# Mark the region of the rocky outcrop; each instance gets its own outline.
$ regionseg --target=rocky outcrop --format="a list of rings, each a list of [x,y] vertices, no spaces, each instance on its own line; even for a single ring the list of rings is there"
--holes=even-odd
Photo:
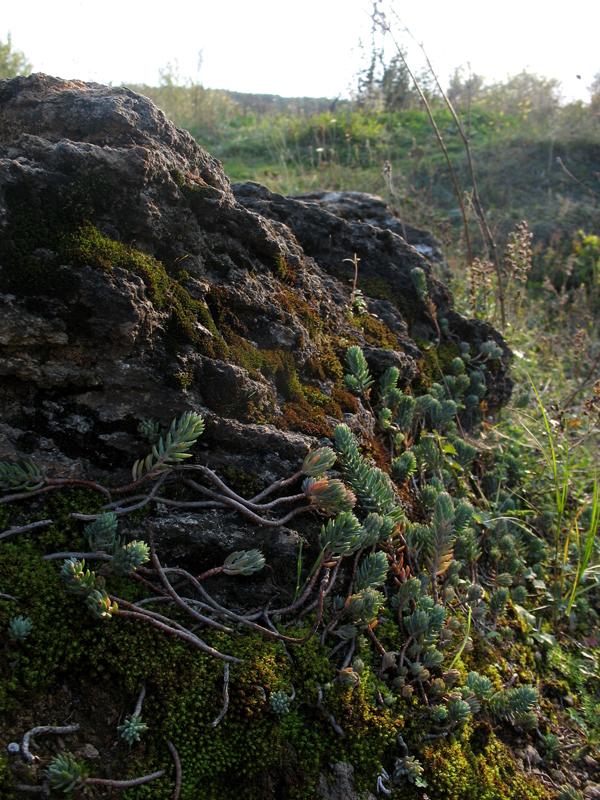
[[[437,256],[435,240],[412,244],[408,231],[377,199],[355,193],[284,198],[254,183],[231,186],[218,162],[197,146],[189,134],[175,128],[149,100],[128,90],[34,75],[0,83],[0,375],[0,456],[33,455],[68,471],[117,469],[128,465],[141,446],[136,427],[142,417],[166,421],[189,407],[202,411],[209,422],[204,442],[214,464],[234,463],[255,476],[272,476],[299,460],[312,440],[327,436],[336,419],[357,413],[357,401],[342,389],[343,355],[349,344],[361,344],[376,374],[392,363],[400,367],[404,386],[424,380],[430,346],[451,349],[460,341],[502,340],[488,325],[465,320],[453,311],[449,291],[433,277],[428,255]],[[506,377],[507,350],[503,362],[489,378],[490,406],[504,402],[511,387]],[[369,314],[349,314],[353,271],[347,258],[360,257],[359,283]],[[416,291],[410,272],[419,266],[427,276],[428,298]]]
[[[501,347],[485,376],[487,409],[503,404],[510,391],[507,348],[492,327],[456,314],[448,288],[434,277],[435,241],[416,240],[378,199],[356,193],[285,198],[253,183],[231,186],[220,165],[146,99],[128,90],[34,75],[0,83],[0,459],[29,458],[44,472],[40,493],[66,485],[56,478],[92,478],[102,482],[91,487],[118,505],[120,538],[155,540],[164,563],[210,578],[209,613],[225,613],[217,633],[233,634],[237,621],[268,635],[263,659],[233,675],[232,728],[217,727],[228,707],[228,672],[206,671],[186,657],[152,673],[147,718],[165,696],[182,698],[174,740],[182,744],[184,797],[196,797],[207,774],[218,773],[209,792],[216,797],[220,778],[238,781],[244,766],[271,746],[271,732],[289,697],[277,671],[290,655],[283,647],[279,667],[270,646],[273,616],[292,612],[321,522],[310,497],[334,486],[338,503],[352,504],[354,497],[339,481],[309,483],[300,495],[298,466],[309,449],[329,438],[338,421],[345,420],[383,467],[391,457],[375,438],[372,410],[344,388],[346,348],[359,344],[376,379],[390,366],[398,367],[401,387],[421,394],[449,368],[467,342],[481,364],[480,343],[492,339]],[[305,770],[322,798],[372,796],[356,790],[350,750],[329,764],[327,745],[307,767],[300,756],[310,745],[297,721],[345,736],[328,705],[323,666],[315,653],[297,666],[291,688],[308,699],[308,715],[290,724],[298,752],[275,735],[273,752],[282,754],[281,763],[249,764],[266,787],[251,796],[283,797]],[[195,450],[196,472],[149,470],[152,487],[136,506],[142,481],[129,482],[130,465],[150,449],[137,428],[143,419],[165,424],[188,409],[202,413],[207,427]],[[126,703],[122,685],[100,675],[104,662],[91,660],[93,671],[76,677],[61,705],[83,721],[86,740],[104,746],[93,727],[105,732],[107,770],[120,767],[113,740]],[[140,639],[124,639],[118,656],[113,638],[93,651],[127,674],[128,690],[146,678],[147,652],[137,661]],[[364,700],[342,707],[349,743],[386,718],[379,689],[375,715]],[[265,554],[266,564],[230,579],[222,559],[255,546]],[[17,533],[51,495],[34,493],[33,504],[12,496],[9,536]],[[321,605],[337,577],[341,558],[328,585],[331,563],[326,563],[315,602],[310,578],[298,599],[304,614]],[[166,735],[179,711],[161,709],[152,735]],[[100,617],[108,613],[98,583],[87,597]],[[216,739],[223,742],[200,768],[195,755]],[[375,750],[356,750],[359,761],[380,760],[383,733]],[[74,527],[72,511],[57,492],[57,512]],[[115,548],[113,557],[135,556],[143,542]],[[280,479],[291,477],[292,497],[276,496]],[[186,478],[201,473],[221,494]],[[63,543],[64,532],[57,520],[48,533]],[[55,684],[38,684],[48,695],[61,699]],[[225,706],[215,721],[212,691]],[[113,710],[110,729],[97,712]],[[248,613],[244,618],[219,606],[215,601]],[[153,565],[167,589],[168,581],[156,560]],[[151,743],[146,752],[154,764],[158,752]],[[286,641],[303,642],[287,627]],[[395,740],[395,727],[388,727],[384,740]],[[39,721],[33,713],[20,731]],[[30,575],[16,564],[11,575]],[[210,702],[200,707],[199,687]],[[190,485],[201,499],[188,501]],[[307,668],[313,683],[303,687]],[[275,482],[274,495],[261,491]],[[262,715],[259,728],[247,728]]]

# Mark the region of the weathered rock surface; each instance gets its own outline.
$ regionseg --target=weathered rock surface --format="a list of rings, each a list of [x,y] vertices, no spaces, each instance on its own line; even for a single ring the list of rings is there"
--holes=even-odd
[[[346,220],[366,223],[379,228],[392,231],[400,236],[430,261],[436,262],[442,270],[446,270],[446,265],[440,242],[428,232],[414,227],[406,223],[395,215],[393,211],[382,198],[371,194],[354,191],[333,192],[321,191],[299,195],[295,198],[307,202],[313,202],[336,216]]]
[[[429,346],[438,346],[438,322],[445,321],[442,345],[451,350],[460,341],[502,340],[490,326],[464,319],[453,311],[449,291],[433,277],[427,255],[438,256],[434,239],[408,244],[414,237],[378,199],[355,193],[284,198],[254,183],[231,186],[219,163],[196,145],[190,135],[175,128],[149,100],[125,89],[57,79],[40,74],[0,83],[0,457],[31,456],[60,475],[123,469],[147,449],[136,430],[140,418],[155,418],[164,423],[190,407],[205,414],[208,425],[200,447],[201,459],[262,484],[294,470],[312,442],[329,434],[337,418],[357,415],[357,401],[343,390],[343,355],[349,344],[361,344],[375,374],[396,363],[406,386],[423,379]],[[505,358],[489,379],[489,405],[502,404],[510,391]],[[370,314],[349,314],[353,255],[360,257],[359,284]],[[426,303],[417,293],[409,272],[416,266],[426,272],[429,297]]]

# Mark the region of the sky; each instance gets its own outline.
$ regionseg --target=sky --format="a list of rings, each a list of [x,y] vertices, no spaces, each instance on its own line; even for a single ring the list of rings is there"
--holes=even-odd
[[[13,47],[24,52],[36,70],[63,77],[109,83],[159,83],[159,70],[171,64],[182,80],[195,80],[207,87],[287,96],[346,97],[360,62],[359,41],[370,42],[369,0],[143,0],[51,0],[0,0],[0,41],[12,34]],[[524,0],[394,0],[393,8],[418,41],[423,42],[442,80],[446,80],[456,66],[469,62],[472,70],[493,81],[525,69],[561,80],[564,99],[589,99],[588,87],[600,69],[600,2],[596,0]],[[418,51],[410,44],[410,61],[418,67]]]

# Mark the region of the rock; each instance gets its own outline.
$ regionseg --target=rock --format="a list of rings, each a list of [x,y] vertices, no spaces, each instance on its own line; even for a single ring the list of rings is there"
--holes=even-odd
[[[92,760],[100,758],[100,753],[94,745],[90,743],[85,743],[77,752],[82,758]]]
[[[371,194],[354,191],[332,192],[322,191],[298,195],[297,199],[315,203],[339,217],[348,220],[366,223],[378,228],[391,230],[402,238],[430,261],[436,263],[442,272],[448,271],[440,242],[428,232],[415,228],[402,221],[382,198]]]
[[[235,480],[250,496],[274,480],[294,473],[310,447],[327,441],[340,418],[368,436],[372,419],[343,386],[344,358],[348,345],[361,345],[376,377],[390,365],[398,366],[404,388],[427,379],[428,350],[468,342],[475,353],[480,343],[491,338],[501,345],[503,357],[487,375],[489,409],[501,405],[510,395],[509,352],[498,333],[486,323],[464,319],[453,310],[449,291],[433,274],[431,260],[439,258],[435,240],[402,224],[379,199],[355,193],[284,198],[252,182],[231,186],[219,163],[174,125],[147,99],[128,90],[36,74],[0,83],[0,457],[29,457],[53,475],[126,481],[132,462],[149,451],[137,429],[141,419],[154,419],[165,425],[188,408],[203,413],[207,427],[196,450],[197,458]],[[368,311],[350,314],[352,272],[346,260],[359,256],[359,283]],[[294,544],[284,529],[271,539],[275,560],[290,559]],[[255,541],[255,526],[241,522],[234,541]],[[410,272],[418,267],[425,274],[427,292],[417,292]],[[171,516],[172,529],[194,538],[198,530]],[[202,534],[220,556],[225,543],[212,538],[205,524]]]
[[[363,792],[359,793],[354,786],[354,769],[351,764],[344,762],[339,762],[331,765],[330,775],[326,776],[321,775],[318,789],[319,797],[325,800],[375,800],[375,796],[370,792]]]

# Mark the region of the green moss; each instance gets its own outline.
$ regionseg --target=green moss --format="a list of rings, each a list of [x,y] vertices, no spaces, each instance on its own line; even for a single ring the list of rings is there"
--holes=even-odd
[[[390,282],[380,276],[361,276],[359,278],[359,287],[367,297],[389,301],[399,310],[404,320],[409,326],[416,320],[418,307],[414,301],[414,297],[407,296],[394,289]]]
[[[362,331],[365,340],[370,346],[385,348],[393,350],[398,348],[398,337],[381,320],[370,314],[362,314],[362,315],[350,317],[350,322],[353,326]]]
[[[228,485],[236,492],[244,497],[250,498],[259,493],[264,487],[264,483],[256,473],[251,473],[234,465],[230,464],[221,468],[220,472]]]
[[[275,263],[276,273],[280,279],[289,284],[294,284],[297,280],[297,276],[295,271],[288,263],[283,253],[279,253],[275,259]]]
[[[47,691],[60,680],[81,657],[93,633],[93,623],[79,602],[65,593],[60,581],[56,564],[40,560],[38,544],[24,538],[15,543],[4,543],[0,556],[0,571],[4,586],[17,598],[17,602],[0,602],[0,630],[6,631],[10,618],[17,613],[29,617],[33,624],[32,632],[24,643],[10,643],[0,651],[0,674],[4,677],[0,684],[0,715],[12,712],[22,704],[27,706],[37,694]]]
[[[177,384],[182,390],[186,391],[193,385],[194,379],[195,374],[193,368],[188,370],[181,370],[175,373],[174,377]]]
[[[359,285],[364,294],[371,298],[387,300],[395,304],[395,293],[390,284],[386,279],[379,277],[361,276]]]
[[[79,266],[89,265],[108,271],[119,268],[138,275],[144,282],[149,298],[157,309],[171,312],[167,327],[168,341],[172,349],[177,350],[182,343],[188,342],[201,345],[206,354],[213,357],[226,357],[228,353],[226,346],[205,303],[194,299],[182,285],[168,274],[163,264],[152,256],[104,236],[96,227],[86,222],[74,232],[63,237],[61,244],[62,255]],[[198,327],[198,321],[210,332],[211,338],[202,335]]]
[[[539,782],[521,773],[509,751],[485,726],[479,726],[474,732],[467,726],[457,738],[450,740],[440,740],[434,744],[425,746],[421,756],[428,785],[428,793],[437,800],[546,800],[550,795]]]
[[[30,709],[37,707],[58,687],[69,687],[70,697],[86,697],[95,709],[86,723],[97,736],[108,735],[113,772],[128,776],[165,768],[166,778],[123,794],[130,800],[167,800],[173,795],[172,764],[166,745],[167,739],[175,743],[183,763],[182,800],[205,798],[258,800],[270,795],[273,780],[285,780],[287,797],[307,800],[314,797],[319,773],[333,760],[354,759],[359,781],[372,783],[383,753],[388,750],[398,723],[379,709],[371,686],[350,693],[335,684],[326,701],[353,736],[342,741],[317,707],[317,686],[332,683],[336,674],[329,663],[328,651],[316,637],[292,651],[292,663],[281,644],[239,630],[234,635],[211,631],[201,633],[212,645],[243,660],[231,670],[229,713],[215,729],[211,724],[222,706],[223,664],[145,625],[116,617],[104,623],[93,620],[78,597],[67,593],[59,577],[60,563],[43,561],[42,553],[85,546],[80,525],[68,516],[73,510],[94,511],[100,501],[96,495],[78,490],[53,494],[44,500],[43,514],[52,512],[59,521],[42,534],[23,534],[17,541],[5,544],[0,552],[0,570],[4,584],[20,601],[0,603],[0,628],[5,630],[9,619],[18,611],[33,620],[33,631],[25,643],[10,643],[0,650],[0,712],[8,718],[10,729],[20,731],[30,724]],[[106,729],[106,713],[117,718],[134,698],[143,682],[148,690],[143,715],[150,729],[134,750],[114,748],[114,728]],[[272,691],[288,691],[297,690],[291,713],[281,718],[274,714],[267,699]],[[109,577],[109,589],[124,598],[135,599],[145,591],[129,579]],[[8,798],[12,779],[0,762],[0,783]],[[93,703],[98,691],[105,692],[111,706]],[[243,479],[249,493],[261,488]],[[290,633],[303,636],[310,623]]]
[[[178,188],[183,189],[186,184],[186,179],[184,174],[180,171],[176,169],[172,169],[169,173],[172,179],[178,187]]]
[[[418,361],[419,373],[417,381],[414,382],[413,387],[416,394],[425,393],[432,384],[441,380],[443,375],[450,373],[453,359],[460,356],[460,348],[453,342],[443,342],[436,346],[421,346],[421,357]]]
[[[8,759],[5,753],[0,753],[0,791],[1,795],[4,800],[13,800],[16,796],[11,788],[14,784],[8,764]]]
[[[3,530],[9,527],[9,523],[11,518],[11,509],[6,505],[0,505],[0,530]]]

